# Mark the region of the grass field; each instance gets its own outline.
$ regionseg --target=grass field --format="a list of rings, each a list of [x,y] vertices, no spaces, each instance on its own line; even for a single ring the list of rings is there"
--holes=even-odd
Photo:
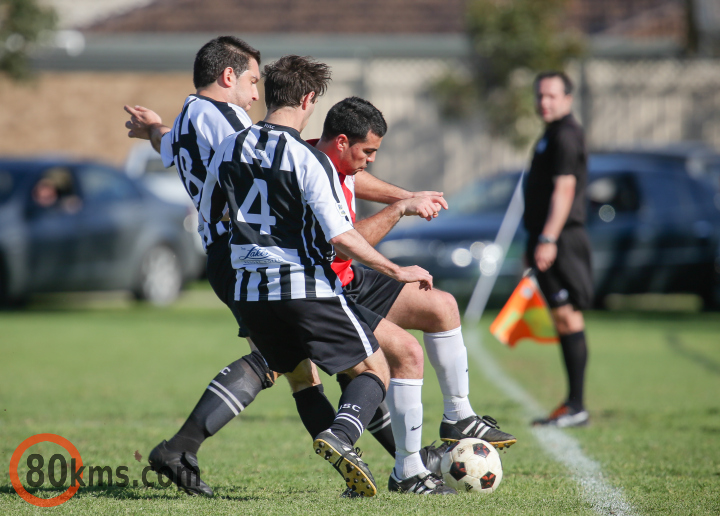
[[[3,357],[0,378],[0,513],[195,514],[596,514],[570,470],[550,456],[528,426],[528,414],[506,393],[488,381],[471,359],[471,398],[478,413],[492,415],[520,441],[502,455],[505,476],[499,490],[491,496],[424,497],[390,494],[384,490],[393,461],[368,434],[358,443],[383,490],[375,500],[345,500],[337,498],[344,485],[329,465],[315,456],[284,381],[260,395],[256,402],[202,447],[199,456],[204,478],[217,493],[214,499],[190,498],[173,488],[100,486],[81,488],[71,500],[55,509],[35,508],[19,498],[10,484],[8,467],[12,453],[23,440],[37,433],[56,433],[70,440],[79,450],[86,465],[127,466],[129,479],[139,479],[151,447],[176,431],[216,371],[246,352],[245,342],[233,337],[233,317],[203,289],[169,310],[111,302],[98,309],[58,301],[20,312],[0,312],[0,351]],[[583,453],[600,464],[604,481],[621,490],[635,514],[720,514],[720,314],[621,314],[608,312],[588,314],[590,357],[587,393],[592,422],[588,428],[563,431],[578,442]],[[491,313],[479,324],[484,346],[504,370],[548,411],[560,400],[565,387],[557,348],[525,345],[513,350],[503,348],[487,334]],[[424,390],[424,445],[436,439],[443,404],[432,370],[428,364]],[[37,444],[20,460],[20,478],[25,478],[25,456],[38,452],[47,458],[60,449],[55,444]],[[30,492],[51,498],[64,490],[47,485]],[[337,400],[339,392],[334,379],[324,378],[329,398]],[[134,459],[136,450],[143,456],[140,462]]]

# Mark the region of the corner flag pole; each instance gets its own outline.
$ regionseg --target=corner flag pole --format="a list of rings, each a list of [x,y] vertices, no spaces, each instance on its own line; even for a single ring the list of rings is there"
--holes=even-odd
[[[481,274],[475,287],[464,315],[465,321],[469,323],[478,323],[486,307],[488,300],[503,264],[507,252],[522,218],[524,210],[524,200],[522,190],[522,186],[525,170],[523,170],[497,234],[494,244],[498,246],[502,251],[494,274],[488,275]]]

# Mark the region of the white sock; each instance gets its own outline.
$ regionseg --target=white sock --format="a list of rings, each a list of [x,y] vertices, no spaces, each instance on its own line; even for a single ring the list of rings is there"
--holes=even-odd
[[[457,421],[475,415],[468,398],[469,390],[469,382],[467,352],[462,335],[461,327],[449,331],[434,333],[424,333],[424,342],[427,355],[436,373],[443,396],[444,404],[444,419],[451,421]]]
[[[392,378],[387,392],[386,401],[389,410],[396,448],[396,461],[394,469],[395,476],[401,480],[414,476],[426,470],[419,453],[421,446],[423,415],[423,410],[421,394],[423,379],[400,379]]]

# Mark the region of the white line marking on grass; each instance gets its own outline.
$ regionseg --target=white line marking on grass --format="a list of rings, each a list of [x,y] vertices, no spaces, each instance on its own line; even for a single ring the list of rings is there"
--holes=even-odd
[[[584,455],[577,440],[557,428],[549,427],[533,427],[533,433],[550,457],[566,466],[573,478],[581,487],[586,499],[598,514],[625,515],[629,516],[635,513],[629,503],[625,501],[622,489],[608,484],[604,479],[600,465],[593,460]],[[539,414],[542,410],[538,403],[512,378],[503,372],[499,365],[490,354],[485,351],[478,331],[473,329],[463,331],[464,339],[469,353],[488,379],[493,382],[512,399],[522,406],[529,418]]]

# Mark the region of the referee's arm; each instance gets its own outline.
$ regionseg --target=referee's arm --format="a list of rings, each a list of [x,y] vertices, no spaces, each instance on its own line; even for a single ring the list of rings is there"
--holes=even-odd
[[[574,200],[576,183],[577,181],[575,176],[570,174],[556,176],[548,214],[542,233],[553,240],[557,240],[567,220]],[[550,268],[556,259],[557,253],[557,245],[554,243],[541,243],[536,246],[534,256],[538,269],[543,272]]]

